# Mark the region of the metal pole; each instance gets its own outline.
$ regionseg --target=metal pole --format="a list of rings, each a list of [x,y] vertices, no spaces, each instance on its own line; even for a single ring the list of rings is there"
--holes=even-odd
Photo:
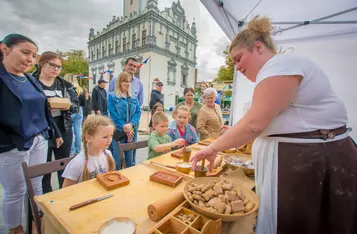
[[[272,22],[272,24],[280,24],[278,25],[287,24],[356,24],[357,22],[357,21],[352,20],[350,21],[332,21],[316,22],[310,22],[306,21],[302,22],[303,21],[297,22],[292,21],[280,22]]]
[[[148,107],[147,122],[147,132],[149,132],[149,116],[151,115],[150,106],[150,98],[151,94],[150,90],[151,76],[151,57],[149,57],[149,70],[148,85]]]
[[[281,33],[281,32],[296,28],[304,26],[312,23],[315,22],[321,21],[326,19],[330,18],[347,13],[353,11],[357,10],[357,7],[355,7],[344,11],[338,12],[334,14],[330,15],[324,17],[309,21],[304,21],[306,22],[297,25],[282,29],[278,30],[273,33],[273,35],[276,35],[277,33]]]

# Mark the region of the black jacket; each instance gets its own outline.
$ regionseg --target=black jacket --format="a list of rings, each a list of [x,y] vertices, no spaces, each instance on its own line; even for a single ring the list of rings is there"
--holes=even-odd
[[[104,112],[108,112],[107,95],[106,91],[105,89],[100,87],[97,85],[93,88],[92,95],[92,110],[94,111],[98,111],[99,109],[102,113]]]
[[[164,94],[163,94],[160,92],[156,90],[152,90],[151,94],[150,103],[150,107],[151,111],[153,107],[157,102],[160,102],[164,107]]]
[[[64,124],[64,128],[65,132],[68,132],[71,128],[72,130],[72,119],[71,115],[79,112],[79,103],[77,93],[75,90],[75,88],[72,84],[65,80],[61,77],[57,77],[55,78],[59,81],[63,97],[65,98],[69,98],[72,104],[69,110],[65,111],[61,111],[61,115],[63,116]],[[36,72],[32,74],[38,79],[39,79],[39,72]]]
[[[25,143],[30,139],[25,139],[21,132],[20,127],[21,118],[23,118],[22,113],[23,106],[22,102],[10,81],[11,77],[0,62],[0,153],[6,152],[16,148],[21,151],[26,150],[24,147]],[[49,126],[49,133],[50,137],[60,137],[62,136],[54,120],[51,115],[47,102],[46,101],[45,112],[46,119],[42,121],[47,121]],[[37,80],[30,74],[25,74],[26,78],[29,80],[34,87],[45,95],[41,86]]]

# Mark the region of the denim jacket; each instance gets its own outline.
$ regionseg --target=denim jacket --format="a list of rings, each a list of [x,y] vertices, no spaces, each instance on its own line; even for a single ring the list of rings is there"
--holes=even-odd
[[[177,127],[176,121],[175,120],[170,123],[169,128],[167,132],[167,134],[171,139],[171,141],[181,138],[185,139],[188,145],[191,145],[196,143],[199,141],[196,130],[191,124],[187,124],[185,133],[183,137],[181,137],[179,131]]]
[[[129,97],[127,98],[122,97],[118,97],[115,92],[110,92],[108,95],[108,111],[117,129],[117,130],[122,131],[123,126],[128,123],[127,122],[127,106],[129,102],[130,108],[130,113],[129,122],[133,125],[135,129],[138,129],[139,121],[141,116],[141,112],[140,105],[137,99]]]

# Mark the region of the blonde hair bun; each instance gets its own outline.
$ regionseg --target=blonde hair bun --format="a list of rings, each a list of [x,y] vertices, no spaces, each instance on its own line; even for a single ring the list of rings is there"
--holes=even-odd
[[[271,21],[268,17],[262,17],[256,16],[255,18],[251,20],[248,24],[247,29],[250,30],[257,32],[257,33],[266,34],[270,35],[273,29]]]

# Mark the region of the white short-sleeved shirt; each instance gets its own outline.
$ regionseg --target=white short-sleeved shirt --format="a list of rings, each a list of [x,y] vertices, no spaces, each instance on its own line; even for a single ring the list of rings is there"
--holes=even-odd
[[[286,110],[273,119],[270,125],[261,136],[275,134],[306,132],[322,129],[332,129],[340,127],[346,124],[348,120],[345,106],[341,99],[337,97],[332,88],[329,80],[326,74],[314,63],[307,59],[285,54],[277,54],[265,63],[259,72],[256,80],[255,87],[264,80],[274,76],[280,76],[299,75],[303,77],[293,101]]]
[[[85,160],[84,152],[82,150],[74,159],[69,162],[64,171],[62,175],[63,178],[66,178],[77,182],[78,183],[83,181],[83,175]],[[90,175],[90,179],[95,178],[98,174],[102,174],[108,172],[109,170],[108,160],[108,156],[102,151],[100,155],[98,156],[88,156],[88,160],[87,167]],[[111,157],[112,157],[111,152],[107,150],[106,149],[106,153]]]

